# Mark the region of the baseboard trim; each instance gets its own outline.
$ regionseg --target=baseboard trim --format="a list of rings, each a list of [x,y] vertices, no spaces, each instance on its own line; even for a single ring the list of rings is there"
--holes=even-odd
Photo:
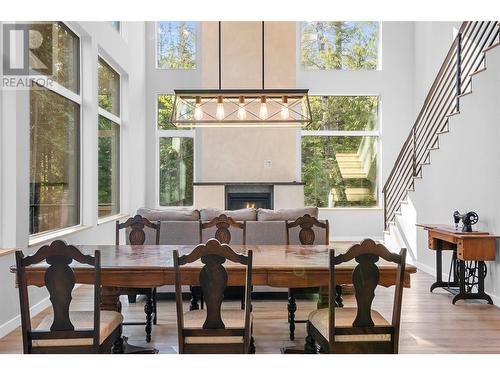
[[[0,326],[0,338],[2,338],[8,334],[13,331],[21,325],[21,319],[20,314],[10,320]],[[35,316],[50,306],[50,301],[48,296],[30,308],[31,317]]]
[[[416,266],[419,271],[422,271],[434,277],[436,272],[434,267],[429,266],[416,261],[411,262]],[[491,298],[495,306],[500,307],[500,297],[492,294],[487,291],[486,292]],[[443,272],[442,277],[443,280],[448,280],[448,274]]]

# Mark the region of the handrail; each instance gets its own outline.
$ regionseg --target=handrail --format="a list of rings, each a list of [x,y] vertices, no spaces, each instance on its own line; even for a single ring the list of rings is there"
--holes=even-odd
[[[462,23],[460,28],[450,47],[444,60],[425,98],[420,111],[397,157],[394,165],[386,181],[382,190],[384,197],[384,213],[385,229],[393,219],[408,191],[414,188],[414,178],[420,176],[421,170],[429,155],[430,150],[438,144],[438,136],[448,125],[448,116],[459,113],[461,96],[470,86],[472,73],[476,72],[484,63],[484,50],[494,44],[500,43],[500,27],[497,21],[467,21]]]

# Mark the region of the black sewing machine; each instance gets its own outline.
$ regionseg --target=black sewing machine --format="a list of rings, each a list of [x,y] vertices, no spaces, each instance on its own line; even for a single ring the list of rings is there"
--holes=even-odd
[[[460,214],[457,210],[453,214],[454,221],[455,225],[455,229],[458,230],[458,224],[459,224],[461,220],[463,224],[462,228],[462,232],[472,232],[472,225],[473,225],[477,224],[478,220],[478,216],[476,212],[471,211],[464,214]]]

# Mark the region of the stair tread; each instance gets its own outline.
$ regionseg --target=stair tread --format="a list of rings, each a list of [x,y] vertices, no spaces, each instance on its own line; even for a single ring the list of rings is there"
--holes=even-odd
[[[482,72],[486,70],[487,68],[485,67],[483,67],[479,69],[474,72],[470,73],[469,76],[473,76]]]
[[[500,42],[497,42],[493,44],[488,47],[484,48],[482,52],[483,52],[483,53],[491,50],[499,46],[500,44]]]

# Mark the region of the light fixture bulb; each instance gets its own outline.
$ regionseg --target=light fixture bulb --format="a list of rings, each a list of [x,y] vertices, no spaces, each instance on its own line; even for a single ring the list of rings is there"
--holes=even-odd
[[[221,97],[220,95],[217,100],[218,104],[217,102],[216,118],[221,121],[224,119],[225,115],[225,114],[222,95]]]
[[[259,115],[262,120],[266,120],[268,117],[268,110],[266,102],[266,97],[264,96],[261,97],[261,102]]]
[[[194,113],[194,117],[196,121],[200,121],[203,117],[203,112],[201,106],[201,97],[197,95],[196,100],[195,109]]]
[[[246,111],[244,107],[244,97],[242,96],[240,96],[239,101],[239,106],[237,114],[237,118],[242,121],[246,120]]]
[[[290,116],[288,105],[288,98],[287,96],[283,96],[282,103],[281,113],[281,117],[284,121],[285,120],[289,119],[289,114]]]

